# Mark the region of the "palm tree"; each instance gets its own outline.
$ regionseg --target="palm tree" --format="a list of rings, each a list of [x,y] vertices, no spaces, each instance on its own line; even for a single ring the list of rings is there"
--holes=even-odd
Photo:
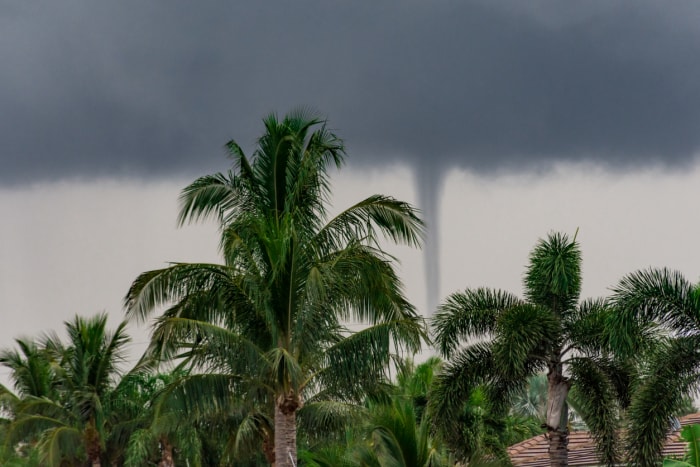
[[[5,349],[0,352],[0,363],[11,371],[10,375],[15,389],[16,397],[50,397],[55,392],[56,384],[49,354],[34,341],[26,338],[19,338],[14,340],[19,349]],[[1,394],[15,395],[7,388],[0,385]]]
[[[449,461],[444,451],[430,435],[430,425],[425,418],[418,424],[413,402],[397,397],[389,404],[377,404],[370,407],[371,419],[369,430],[369,443],[364,443],[357,449],[356,453],[360,466],[385,467],[391,466],[402,467],[441,467],[449,465]]]
[[[406,359],[397,365],[396,386],[396,392],[395,397],[409,398],[413,403],[418,424],[422,421],[428,401],[428,395],[435,376],[442,368],[443,362],[441,358],[437,356],[431,356],[426,360],[416,365],[412,359]]]
[[[83,426],[86,452],[93,467],[101,465],[101,458],[106,437],[105,428],[107,417],[103,410],[103,399],[116,384],[119,374],[119,366],[125,359],[125,346],[130,340],[126,333],[126,322],[121,322],[113,332],[107,331],[107,315],[103,313],[92,318],[85,319],[77,315],[73,321],[65,323],[69,339],[66,347],[59,340],[49,339],[46,346],[55,350],[61,358],[59,379],[63,387],[61,391],[69,395],[68,402]]]
[[[21,411],[23,402],[30,398],[52,398],[56,396],[56,382],[50,354],[33,340],[20,338],[14,340],[19,349],[5,349],[0,352],[0,364],[7,368],[11,371],[10,376],[13,382],[14,391],[0,384],[0,407],[6,417],[2,421],[1,427],[2,435],[0,461],[5,465],[39,465],[36,445],[42,430],[38,429],[33,433],[26,431],[23,441],[27,444],[18,451],[16,443],[12,443],[12,437],[10,431],[13,422]]]
[[[613,300],[620,310],[613,329],[629,334],[630,330],[651,326],[651,330],[660,331],[669,336],[664,345],[658,346],[652,354],[642,380],[634,394],[628,413],[630,426],[627,439],[630,459],[635,465],[648,466],[659,464],[662,447],[671,425],[672,417],[686,405],[687,398],[695,393],[700,377],[700,355],[697,350],[700,346],[700,285],[692,284],[679,272],[664,268],[641,270],[625,276],[613,290]],[[633,345],[629,352],[638,352]]]
[[[118,372],[118,364],[123,361],[125,346],[129,340],[125,332],[125,323],[121,323],[113,333],[106,330],[107,316],[103,314],[90,319],[76,316],[73,321],[65,323],[69,338],[67,346],[56,335],[47,335],[41,345],[20,345],[27,358],[26,365],[18,365],[12,351],[4,351],[2,363],[10,367],[19,392],[14,418],[8,428],[11,443],[37,437],[43,465],[59,466],[66,462],[73,465],[86,455],[92,466],[100,466],[103,457],[107,426],[107,417],[103,403],[114,385]],[[47,360],[37,364],[41,377],[31,379],[43,382],[32,386],[41,390],[29,389],[27,376],[22,373],[36,355],[43,355]],[[46,383],[45,370],[49,366],[51,383]]]
[[[194,417],[168,398],[168,387],[186,375],[178,370],[167,373],[157,373],[133,372],[124,376],[117,387],[112,391],[107,404],[114,417],[108,442],[108,446],[113,458],[117,455],[124,458],[124,466],[136,466],[159,462],[158,467],[173,467],[175,463],[175,450],[179,451],[177,458],[184,462],[201,465],[201,443]]]
[[[471,289],[451,295],[440,307],[434,318],[433,326],[437,348],[449,361],[437,379],[430,406],[445,432],[460,432],[453,414],[459,413],[473,391],[484,387],[492,411],[506,414],[513,396],[524,389],[528,378],[542,371],[547,371],[547,403],[545,422],[549,444],[550,466],[567,466],[567,397],[573,383],[589,403],[583,408],[599,447],[601,459],[608,465],[614,465],[618,458],[616,435],[618,402],[628,389],[627,378],[630,369],[613,357],[607,324],[611,312],[604,300],[589,300],[579,303],[581,280],[581,254],[575,238],[571,241],[565,234],[553,233],[544,240],[540,240],[531,253],[524,280],[525,300],[507,292],[483,288]]]
[[[176,264],[164,269],[142,273],[133,284],[125,299],[128,317],[146,320],[160,305],[173,305],[159,320],[154,331],[152,351],[170,358],[187,346],[192,363],[211,369],[224,360],[231,372],[219,381],[224,388],[245,387],[248,393],[265,393],[274,413],[274,453],[276,466],[283,467],[296,464],[296,414],[310,394],[359,398],[365,387],[380,380],[394,348],[419,349],[423,332],[420,319],[403,295],[401,282],[393,270],[393,260],[378,243],[382,234],[391,241],[417,246],[420,241],[423,225],[411,205],[380,194],[362,200],[329,220],[326,205],[330,194],[328,172],[331,166],[340,167],[344,160],[343,144],[320,120],[301,110],[288,115],[281,121],[273,114],[264,119],[265,130],[250,160],[233,140],[227,146],[235,168],[227,173],[201,177],[182,191],[180,223],[216,216],[222,229],[221,246],[225,264]],[[342,323],[350,320],[369,326],[352,334]]]

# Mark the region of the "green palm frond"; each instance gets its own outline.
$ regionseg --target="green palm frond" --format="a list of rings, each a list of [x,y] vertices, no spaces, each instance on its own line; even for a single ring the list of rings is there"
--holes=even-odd
[[[530,255],[524,278],[525,301],[503,291],[477,289],[451,295],[438,310],[432,324],[437,348],[448,360],[432,392],[429,407],[434,410],[434,417],[446,417],[459,412],[464,416],[461,433],[455,422],[437,427],[456,453],[471,458],[486,447],[497,458],[505,457],[502,433],[505,419],[514,398],[521,398],[529,377],[547,370],[546,396],[559,395],[547,403],[543,414],[546,428],[550,434],[562,433],[564,437],[550,436],[552,447],[558,449],[566,447],[566,429],[558,422],[573,379],[578,381],[580,399],[591,420],[591,426],[607,463],[613,463],[617,448],[612,441],[619,409],[629,405],[631,391],[635,386],[640,364],[632,358],[653,347],[660,335],[648,325],[628,326],[625,334],[614,328],[618,312],[610,302],[602,299],[579,302],[581,287],[581,253],[576,239],[556,232],[537,242]],[[468,412],[460,412],[468,398],[475,397],[480,391],[484,394],[489,419],[482,419]],[[470,435],[481,438],[479,448],[469,439]],[[627,349],[623,357],[612,358],[620,349]],[[628,351],[636,348],[637,355]],[[602,406],[595,406],[599,398]]]
[[[700,328],[700,294],[695,292],[696,288],[679,272],[664,268],[643,270],[627,275],[613,289],[613,301],[619,308],[621,316],[618,326],[623,326],[630,321],[634,322],[638,320],[656,322],[670,327],[677,332],[696,329]]]
[[[568,314],[562,319],[562,326],[564,331],[569,337],[570,342],[574,345],[576,349],[586,354],[595,353],[605,350],[607,351],[612,350],[610,323],[612,310],[606,299],[590,299],[584,300]]]
[[[324,276],[325,295],[329,299],[323,302],[334,307],[336,319],[353,320],[374,324],[384,321],[417,316],[414,307],[405,299],[402,283],[394,271],[389,257],[380,250],[357,242],[349,243],[344,249],[328,255],[315,265]]]
[[[70,418],[66,419],[55,416],[57,414],[46,415],[39,413],[27,413],[19,416],[9,425],[7,438],[8,444],[15,445],[20,442],[35,439],[48,430],[59,428],[71,428],[79,424]]]
[[[265,356],[266,360],[270,362],[270,379],[278,390],[286,394],[290,391],[294,391],[302,388],[305,381],[305,373],[298,360],[288,350],[283,347],[275,347],[267,352]]]
[[[231,390],[241,378],[237,375],[215,374],[191,374],[180,377],[167,386],[155,396],[154,405],[154,423],[157,431],[166,432],[175,431],[184,422],[205,418],[221,413],[232,413],[236,408],[236,404],[240,404],[246,394],[235,394]]]
[[[132,284],[124,300],[128,318],[144,321],[159,307],[181,300],[191,294],[206,290],[222,288],[229,282],[228,270],[225,266],[213,264],[195,264],[179,263],[167,268],[147,272],[140,275]],[[209,296],[213,299],[219,298],[215,293]]]
[[[348,208],[329,221],[316,235],[315,243],[321,245],[328,251],[334,251],[342,248],[344,243],[358,239],[374,239],[378,236],[376,231],[390,239],[395,243],[405,244],[413,246],[420,246],[425,228],[424,224],[413,207],[407,203],[382,195],[373,195]]]
[[[399,466],[406,467],[414,465],[419,465],[418,440],[416,436],[416,423],[412,405],[398,402],[391,405],[374,407],[373,412],[371,433],[373,441],[373,448],[382,466]]]
[[[22,381],[20,396],[13,404],[13,420],[9,423],[7,440],[13,447],[19,443],[35,443],[44,465],[60,465],[67,461],[70,465],[84,461],[88,451],[104,453],[109,431],[113,426],[126,426],[128,422],[117,419],[111,411],[117,407],[112,402],[112,392],[120,375],[120,365],[124,362],[126,346],[129,342],[124,323],[120,323],[114,330],[107,329],[107,315],[103,313],[90,318],[78,316],[64,323],[67,339],[64,343],[56,333],[46,334],[36,342],[24,342],[20,347],[26,358],[14,359],[14,363],[23,362],[27,365],[14,366],[18,370],[17,379]],[[11,352],[7,352],[6,364],[10,364]],[[30,370],[31,380],[25,370]],[[38,391],[39,396],[31,394]]]
[[[435,342],[443,356],[451,354],[457,347],[460,340],[487,335],[493,332],[499,315],[505,310],[522,303],[516,296],[504,291],[484,288],[468,289],[461,293],[455,293],[449,296],[439,308],[433,319]]]
[[[18,338],[15,342],[19,349],[3,349],[0,353],[0,364],[12,371],[10,375],[16,391],[22,396],[33,396],[38,397],[49,396],[53,390],[56,383],[53,377],[51,357],[49,353],[38,345],[34,340]]]
[[[256,411],[253,411],[242,414],[241,420],[235,423],[235,434],[230,438],[225,450],[232,459],[240,459],[253,457],[259,449],[262,442],[274,430],[272,421],[264,414]]]
[[[696,388],[700,378],[700,357],[697,352],[700,342],[697,335],[675,339],[666,347],[657,349],[650,363],[650,374],[644,378],[634,397],[628,410],[631,428],[627,440],[630,460],[641,466],[656,465],[674,414],[683,403],[684,397]]]
[[[177,432],[175,441],[177,442],[177,456],[180,461],[190,465],[204,465],[202,459],[202,453],[203,449],[202,436],[197,429],[196,426],[189,425],[185,425]]]
[[[360,405],[340,400],[319,400],[317,401],[307,401],[298,413],[298,420],[299,426],[308,435],[319,438],[328,436],[333,433],[340,433],[347,427],[353,425],[359,425],[369,417],[369,411],[364,407]]]
[[[460,412],[469,394],[483,382],[489,379],[492,374],[491,370],[495,364],[493,355],[489,346],[484,343],[477,343],[459,350],[443,367],[442,371],[435,377],[434,383],[428,397],[429,401],[428,408],[431,418],[438,427],[447,432],[457,430],[455,414]]]
[[[523,304],[510,307],[501,313],[497,320],[495,331],[495,338],[492,344],[494,362],[497,366],[497,371],[506,378],[511,379],[523,378],[529,376],[527,368],[532,360],[544,362],[548,355],[553,341],[557,342],[560,338],[561,334],[560,322],[551,312],[543,308],[529,304]]]
[[[83,400],[92,408],[99,403],[99,398],[112,386],[114,378],[118,375],[120,365],[125,359],[125,346],[130,342],[130,338],[126,333],[126,322],[120,323],[114,331],[107,331],[107,314],[102,314],[86,319],[77,315],[73,321],[65,323],[69,339],[69,345],[65,350],[64,359],[69,378],[66,382],[70,384],[73,391],[77,394],[84,394]]]
[[[126,452],[124,465],[128,467],[136,467],[145,465],[157,452],[157,436],[150,430],[144,428],[133,433],[129,440]]]
[[[219,220],[223,219],[224,212],[235,210],[239,207],[241,197],[239,196],[238,182],[231,171],[227,174],[220,173],[204,176],[199,178],[182,190],[179,200],[180,204],[180,210],[178,216],[178,225],[182,226],[187,222],[196,222],[214,216]]]
[[[403,397],[413,401],[416,412],[416,417],[419,424],[426,419],[425,413],[428,402],[428,396],[430,389],[437,374],[442,371],[443,363],[442,359],[436,356],[432,356],[420,364],[415,365],[412,359],[407,359],[399,360],[397,364],[396,384],[395,397]]]
[[[576,358],[571,361],[571,373],[574,386],[578,412],[592,432],[597,445],[600,458],[606,465],[611,467],[619,464],[621,457],[618,435],[619,421],[619,411],[617,403],[617,391],[612,383],[606,370],[611,365],[607,362],[601,362],[588,358]]]
[[[231,367],[230,362],[232,354],[236,356],[238,361],[248,370],[253,363],[264,364],[264,349],[259,348],[258,344],[245,335],[206,321],[174,317],[163,317],[156,322],[147,353],[157,358],[188,358],[195,368],[212,368]]]
[[[631,460],[641,466],[652,465],[658,461],[666,432],[669,428],[670,418],[684,404],[684,400],[691,395],[700,377],[700,362],[695,351],[698,345],[698,331],[700,327],[700,289],[686,280],[680,272],[667,269],[648,268],[625,276],[613,290],[614,294],[612,298],[616,311],[612,328],[624,336],[641,329],[641,334],[652,337],[651,341],[658,343],[653,346],[639,344],[633,340],[626,347],[626,355],[644,357],[645,365],[641,368],[636,389],[631,399],[628,411],[629,423],[628,449]]]
[[[388,365],[401,350],[403,345],[409,344],[409,350],[413,350],[415,346],[420,344],[422,330],[414,320],[403,320],[379,324],[354,332],[327,349],[324,355],[323,370],[311,375],[320,380],[320,385],[332,391],[334,390],[355,400],[366,392],[369,385],[374,385],[384,377]]]
[[[83,443],[83,433],[73,427],[58,426],[43,432],[38,444],[39,449],[42,453],[42,461],[46,466],[55,467],[62,467],[65,460],[71,464],[84,458],[84,454],[82,449]]]
[[[305,463],[303,464],[310,467],[360,467],[360,465],[348,450],[341,446],[330,446],[309,450],[299,450],[299,460]],[[382,467],[375,463],[370,464],[362,464],[362,467]],[[372,462],[377,462],[375,457]]]
[[[418,424],[414,407],[411,401],[395,398],[388,404],[375,404],[370,407],[371,415],[368,426],[370,443],[359,447],[356,451],[356,455],[361,465],[378,465],[382,467],[392,466],[409,467],[442,467],[448,465],[447,457],[444,451],[431,436],[430,426],[427,419]]]

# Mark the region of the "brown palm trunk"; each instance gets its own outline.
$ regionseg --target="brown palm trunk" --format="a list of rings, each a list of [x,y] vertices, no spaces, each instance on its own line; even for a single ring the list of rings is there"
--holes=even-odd
[[[549,440],[549,458],[551,467],[568,467],[568,438],[567,413],[566,400],[570,386],[570,381],[564,377],[562,364],[559,362],[550,365],[548,376],[548,390],[546,420],[547,435]]]
[[[157,467],[175,467],[173,452],[174,447],[169,441],[166,436],[162,436],[160,439],[161,459]]]
[[[84,435],[85,439],[85,446],[90,463],[92,467],[101,467],[101,448],[100,437],[95,425],[95,421],[92,417],[88,422]]]
[[[266,460],[270,465],[272,467],[276,467],[275,458],[275,451],[274,440],[272,437],[275,435],[267,430],[265,430],[265,434],[263,440],[262,446],[264,455]]]
[[[300,405],[299,397],[291,391],[286,394],[278,396],[275,408],[275,424],[274,443],[275,467],[297,467],[296,429],[296,412]]]

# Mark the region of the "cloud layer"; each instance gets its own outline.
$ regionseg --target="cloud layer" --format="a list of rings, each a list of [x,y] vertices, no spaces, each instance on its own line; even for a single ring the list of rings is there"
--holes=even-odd
[[[483,172],[544,165],[553,160],[591,160],[623,169],[644,164],[686,165],[700,147],[700,4],[692,2],[661,3],[640,1],[562,3],[558,2],[476,1],[329,2],[324,0],[208,2],[142,2],[134,0],[106,3],[77,0],[57,3],[45,0],[0,8],[0,109],[0,184],[16,184],[33,180],[100,175],[167,176],[178,173],[205,173],[225,167],[221,147],[232,136],[249,149],[260,131],[260,117],[271,111],[283,112],[301,104],[321,110],[348,143],[352,165],[386,164],[399,159],[418,167],[461,167]]]

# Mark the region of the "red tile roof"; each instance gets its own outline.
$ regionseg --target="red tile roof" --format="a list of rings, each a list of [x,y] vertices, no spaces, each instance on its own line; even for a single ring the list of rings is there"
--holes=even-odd
[[[519,467],[549,467],[548,448],[548,442],[544,435],[539,435],[512,446],[508,448],[508,453],[514,466]],[[569,434],[569,466],[596,466],[600,465],[595,448],[595,442],[588,431],[574,431]],[[687,443],[680,439],[680,429],[669,434],[663,450],[663,456],[683,457]],[[700,413],[683,416],[679,420],[682,427],[693,424],[700,424]]]

